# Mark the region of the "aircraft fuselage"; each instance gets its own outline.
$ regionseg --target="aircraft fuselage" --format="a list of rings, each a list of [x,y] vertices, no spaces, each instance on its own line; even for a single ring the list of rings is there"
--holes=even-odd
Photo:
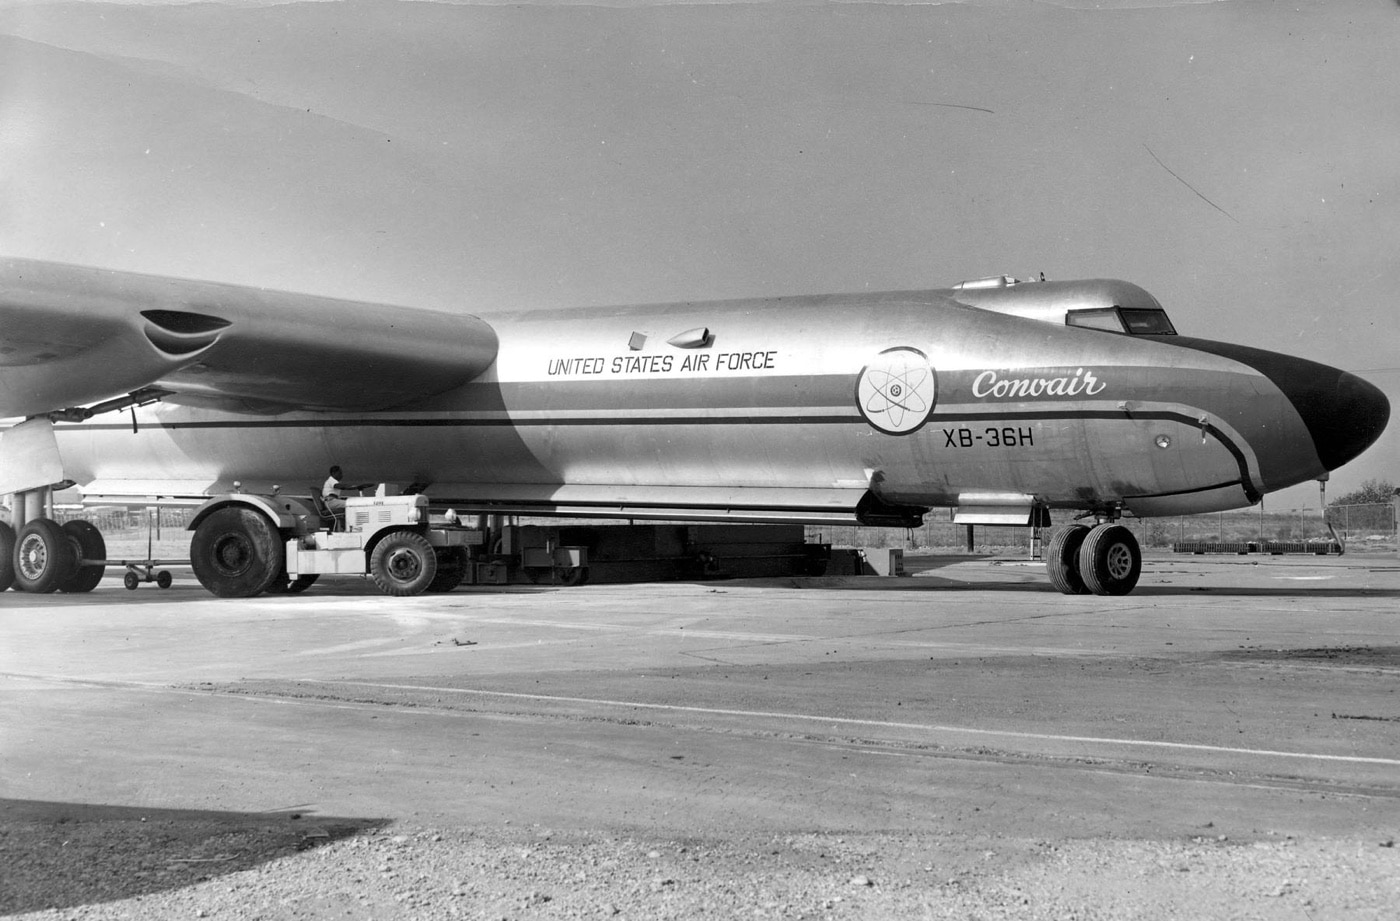
[[[115,491],[117,483],[161,479],[212,492],[240,480],[246,490],[277,483],[288,489],[318,481],[332,462],[346,468],[348,478],[424,486],[437,501],[482,508],[623,512],[638,517],[689,508],[730,517],[837,517],[868,489],[887,505],[917,508],[1015,503],[1150,516],[1248,506],[1265,493],[1322,475],[1362,440],[1326,417],[1342,410],[1339,386],[1374,402],[1363,381],[1311,362],[1166,335],[1134,336],[1061,325],[959,305],[943,291],[535,312],[483,317],[500,339],[496,360],[486,373],[449,393],[402,410],[356,413],[240,414],[168,404],[145,409],[136,428],[118,416],[58,428],[69,477]],[[345,367],[346,375],[374,375],[374,367]],[[666,341],[690,331],[681,348]]]

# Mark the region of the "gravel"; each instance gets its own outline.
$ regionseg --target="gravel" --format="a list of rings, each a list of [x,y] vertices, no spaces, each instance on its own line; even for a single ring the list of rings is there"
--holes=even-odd
[[[1051,842],[1030,838],[879,834],[806,834],[757,839],[679,840],[537,828],[441,829],[370,823],[341,824],[293,814],[212,818],[214,814],[138,817],[128,809],[121,817],[70,815],[11,818],[0,825],[0,913],[35,919],[373,919],[782,918],[1057,919],[1389,919],[1400,904],[1400,852],[1391,841],[1274,838],[1238,842],[1208,833],[1182,840],[1078,840]]]

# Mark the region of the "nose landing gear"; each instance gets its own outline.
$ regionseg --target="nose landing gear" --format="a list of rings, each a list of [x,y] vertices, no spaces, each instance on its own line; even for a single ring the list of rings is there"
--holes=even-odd
[[[1058,531],[1051,540],[1046,552],[1046,566],[1052,585],[1063,594],[1126,595],[1132,591],[1140,577],[1142,565],[1141,549],[1133,533],[1126,527],[1109,521],[1092,527],[1076,524]]]

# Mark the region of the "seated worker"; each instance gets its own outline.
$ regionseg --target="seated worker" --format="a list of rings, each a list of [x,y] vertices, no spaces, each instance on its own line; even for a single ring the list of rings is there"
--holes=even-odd
[[[322,496],[328,509],[335,515],[343,515],[345,507],[344,499],[342,492],[349,487],[343,487],[341,481],[343,476],[342,469],[337,465],[329,467],[329,474],[322,487]]]
[[[333,516],[343,520],[345,509],[345,494],[352,491],[358,493],[372,485],[368,483],[352,484],[344,484],[342,469],[338,465],[334,465],[329,468],[329,474],[322,487],[321,494],[327,509]]]

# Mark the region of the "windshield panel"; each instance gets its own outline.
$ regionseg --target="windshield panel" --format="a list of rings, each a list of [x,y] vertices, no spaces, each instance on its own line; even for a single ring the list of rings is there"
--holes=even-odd
[[[1176,335],[1175,330],[1164,310],[1148,308],[1124,308],[1116,307],[1075,310],[1068,311],[1065,320],[1066,325],[1133,335]]]
[[[1129,309],[1125,308],[1121,312],[1129,332],[1134,335],[1175,335],[1176,332],[1165,311],[1153,309]]]

